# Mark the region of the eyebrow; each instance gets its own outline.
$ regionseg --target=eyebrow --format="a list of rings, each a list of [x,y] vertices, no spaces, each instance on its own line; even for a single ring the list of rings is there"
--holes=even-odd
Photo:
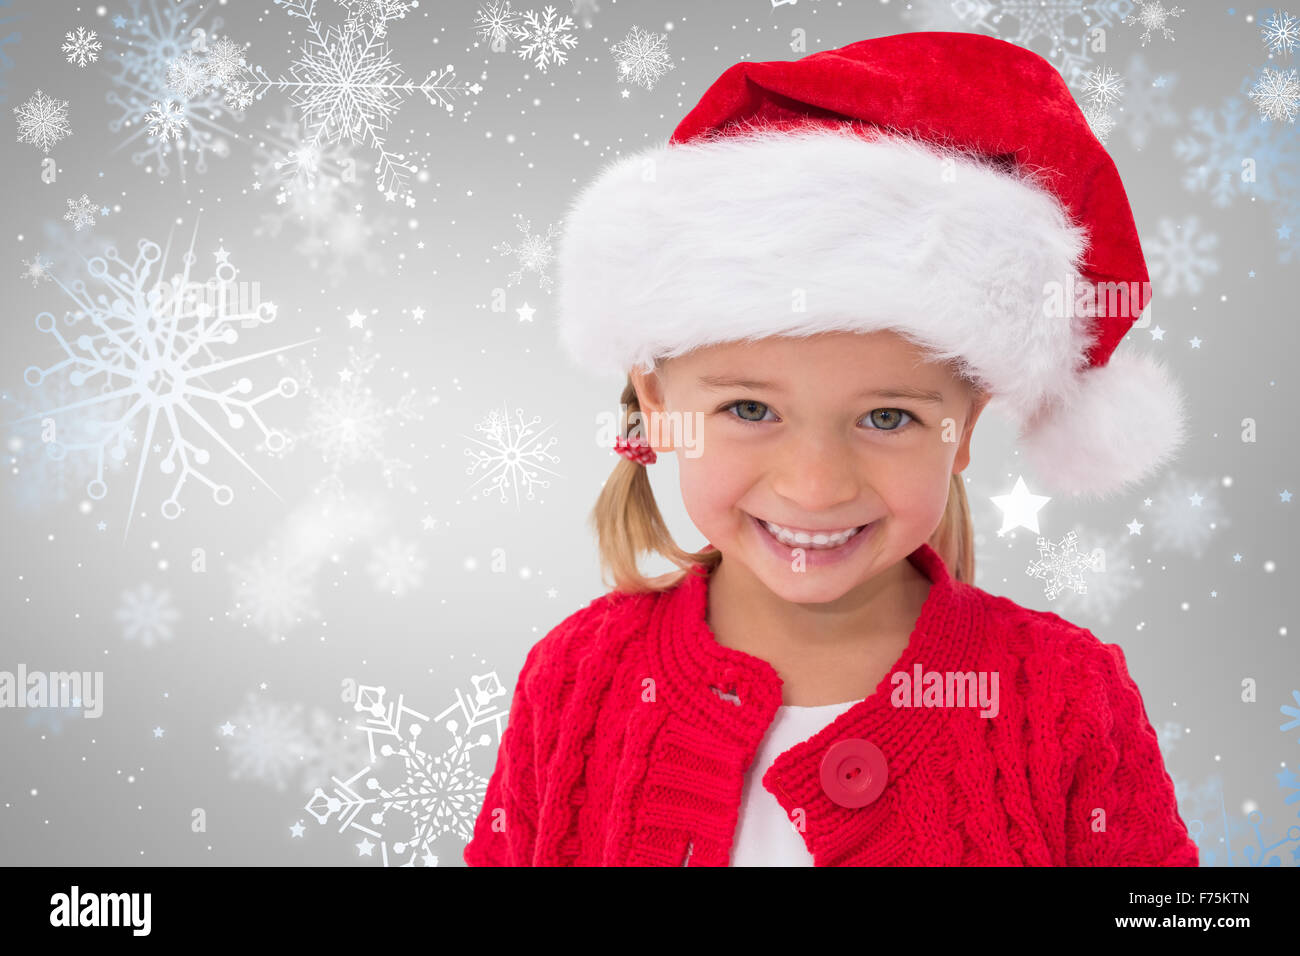
[[[894,385],[877,388],[870,388],[857,393],[854,397],[873,396],[892,399],[909,399],[917,401],[942,404],[945,400],[941,392],[904,385]],[[779,384],[753,380],[704,375],[699,378],[699,383],[702,387],[713,390],[738,389],[757,391],[765,390],[780,393],[784,391]]]

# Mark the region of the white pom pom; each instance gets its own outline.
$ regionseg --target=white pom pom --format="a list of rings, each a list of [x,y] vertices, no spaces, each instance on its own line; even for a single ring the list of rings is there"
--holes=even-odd
[[[1150,476],[1173,457],[1186,438],[1186,404],[1180,388],[1162,363],[1146,355],[1123,350],[1122,342],[1104,367],[1088,369],[1079,374],[1067,400],[1032,417],[1022,429],[1019,441],[1036,476],[1056,494],[1106,498]]]

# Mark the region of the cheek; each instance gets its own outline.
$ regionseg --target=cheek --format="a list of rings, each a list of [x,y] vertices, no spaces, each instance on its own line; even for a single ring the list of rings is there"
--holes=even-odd
[[[716,515],[733,509],[756,479],[755,466],[733,447],[729,448],[726,442],[707,436],[702,445],[702,453],[693,458],[684,453],[677,455],[683,500],[691,517]]]

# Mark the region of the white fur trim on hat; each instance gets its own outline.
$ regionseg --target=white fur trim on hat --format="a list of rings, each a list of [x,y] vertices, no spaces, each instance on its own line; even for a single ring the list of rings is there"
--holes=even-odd
[[[739,134],[654,146],[613,161],[576,197],[567,215],[558,253],[559,338],[570,358],[592,372],[619,375],[709,345],[781,335],[893,330],[920,346],[933,361],[949,360],[993,393],[993,403],[1022,425],[1047,405],[1080,394],[1075,372],[1088,364],[1090,309],[1073,305],[1064,316],[1045,307],[1051,289],[1089,289],[1079,270],[1088,241],[1086,229],[1073,223],[1058,199],[1020,168],[996,168],[977,158],[894,132],[868,139],[848,128],[814,124],[805,129],[772,131],[756,127]],[[1060,448],[1047,425],[1036,446],[1046,464]],[[1117,438],[1107,449],[1127,447]]]

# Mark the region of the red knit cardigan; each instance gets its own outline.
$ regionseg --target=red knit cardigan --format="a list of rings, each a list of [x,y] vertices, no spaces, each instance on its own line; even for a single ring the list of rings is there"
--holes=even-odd
[[[1121,649],[1050,612],[1034,611],[953,578],[938,553],[925,543],[907,558],[933,582],[906,649],[891,671],[998,671],[999,711],[981,718],[978,707],[902,707],[891,704],[891,678],[807,740],[780,754],[760,780],[801,829],[816,866],[903,865],[1198,865],[1198,850],[1180,817],[1154,731]],[[655,594],[607,593],[563,621],[530,649],[515,688],[509,720],[464,859],[468,865],[727,865],[741,803],[744,776],[782,701],[782,680],[767,661],[718,643],[707,623],[708,575],[698,565],[673,589]],[[818,768],[830,745],[854,737],[874,743],[887,761],[887,783],[876,799],[859,809],[842,806],[824,791]]]

